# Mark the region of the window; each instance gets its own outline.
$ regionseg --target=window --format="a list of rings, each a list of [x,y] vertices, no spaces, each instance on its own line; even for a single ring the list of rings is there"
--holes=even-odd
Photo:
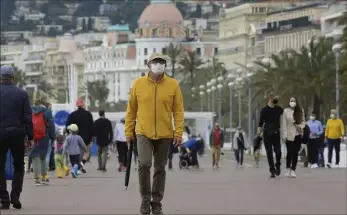
[[[146,25],[147,28],[149,28],[151,24],[151,22],[150,21],[146,21],[145,25]]]
[[[162,26],[165,27],[167,27],[167,23],[166,20],[163,20],[162,22]]]
[[[153,53],[156,53],[156,48],[153,48]]]
[[[260,7],[259,9],[259,13],[265,13],[266,9],[264,7]]]
[[[162,48],[162,54],[166,54],[166,48]]]
[[[197,55],[201,55],[201,48],[196,48],[196,51]]]
[[[148,54],[148,49],[146,48],[144,48],[144,55],[147,56]]]
[[[219,51],[217,47],[215,48],[214,49],[214,55],[218,55],[219,52],[217,51]]]
[[[144,61],[144,65],[147,65],[148,62],[146,58]]]

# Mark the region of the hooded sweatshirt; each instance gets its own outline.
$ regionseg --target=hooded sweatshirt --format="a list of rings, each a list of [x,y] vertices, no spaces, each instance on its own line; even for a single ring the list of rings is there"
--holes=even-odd
[[[55,138],[55,127],[51,110],[42,105],[38,105],[40,106],[32,106],[32,110],[33,114],[42,113],[43,113],[44,119],[46,123],[46,136],[34,144],[32,149],[30,152],[29,156],[31,157],[42,156],[46,156],[49,144],[49,140]]]

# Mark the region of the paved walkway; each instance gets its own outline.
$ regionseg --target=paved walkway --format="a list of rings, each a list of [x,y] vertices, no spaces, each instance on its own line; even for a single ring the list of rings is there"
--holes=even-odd
[[[165,197],[163,204],[165,214],[346,214],[346,169],[307,169],[299,168],[297,172],[298,178],[290,179],[282,176],[275,179],[270,179],[264,160],[260,168],[255,168],[249,165],[242,169],[236,169],[235,164],[231,159],[230,155],[226,154],[222,158],[221,168],[217,170],[211,170],[209,155],[201,159],[202,170],[176,170],[168,171]],[[19,211],[13,209],[9,211],[1,211],[1,214],[138,214],[140,201],[138,183],[136,171],[133,171],[129,188],[125,192],[124,185],[124,173],[118,173],[116,169],[116,159],[114,155],[110,160],[107,173],[96,172],[96,158],[88,166],[89,172],[77,179],[68,178],[62,179],[56,179],[52,173],[50,186],[37,187],[33,184],[32,175],[28,174],[25,179],[24,190],[22,197],[23,209]],[[247,159],[250,164],[252,159]]]

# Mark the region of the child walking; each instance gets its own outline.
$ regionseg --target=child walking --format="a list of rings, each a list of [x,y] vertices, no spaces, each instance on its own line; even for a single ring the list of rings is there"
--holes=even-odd
[[[62,135],[58,135],[56,138],[54,155],[55,162],[57,174],[58,179],[59,178],[63,178],[65,176],[63,175],[68,176],[69,174],[69,167],[65,165],[64,159],[63,148],[64,140],[64,136]]]
[[[87,147],[84,142],[82,138],[77,134],[78,130],[78,126],[76,124],[72,124],[68,126],[70,133],[66,138],[63,147],[63,154],[67,153],[69,156],[70,161],[71,165],[71,173],[73,178],[76,178],[78,175],[78,170],[80,166],[81,154],[81,148],[85,151],[87,151]]]

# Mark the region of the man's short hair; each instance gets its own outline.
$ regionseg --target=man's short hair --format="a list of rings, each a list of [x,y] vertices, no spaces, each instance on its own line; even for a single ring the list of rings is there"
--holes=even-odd
[[[105,111],[104,110],[100,110],[99,112],[99,116],[105,116]]]

